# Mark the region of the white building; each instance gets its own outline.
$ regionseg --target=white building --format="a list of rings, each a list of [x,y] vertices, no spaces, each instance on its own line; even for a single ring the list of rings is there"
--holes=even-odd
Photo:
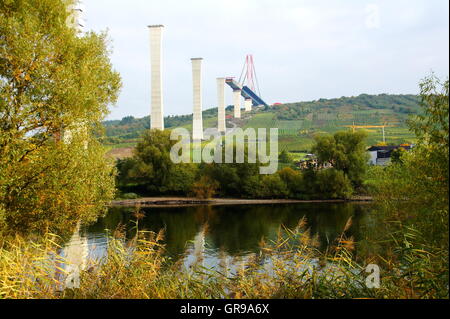
[[[409,150],[414,146],[405,144],[404,145],[390,146],[374,146],[370,147],[367,151],[369,153],[370,157],[369,161],[369,165],[375,165],[384,166],[389,164],[391,160],[391,156],[392,152],[393,151],[399,148],[402,148],[406,150]]]

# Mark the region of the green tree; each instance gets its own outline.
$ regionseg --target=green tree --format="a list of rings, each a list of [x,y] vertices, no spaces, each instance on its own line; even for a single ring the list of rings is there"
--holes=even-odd
[[[402,271],[409,279],[407,284],[417,297],[448,297],[448,224],[449,151],[448,137],[449,97],[449,84],[448,80],[442,83],[432,74],[420,83],[421,93],[421,103],[423,110],[422,115],[412,117],[409,123],[411,128],[417,135],[418,144],[409,152],[404,153],[401,158],[401,162],[394,162],[386,168],[377,168],[372,176],[375,181],[372,193],[381,209],[378,213],[379,217],[389,229],[379,233],[387,233],[387,237],[382,240],[394,238],[397,255]]]
[[[408,123],[411,129],[415,133],[420,145],[427,145],[435,148],[442,153],[445,160],[445,150],[448,159],[449,139],[449,109],[448,105],[449,93],[449,81],[447,80],[443,83],[433,74],[425,78],[420,84],[421,93],[420,94],[420,104],[423,110],[422,114],[412,116]]]
[[[174,165],[170,158],[170,151],[175,142],[170,140],[170,132],[153,129],[145,131],[140,141],[135,148],[134,158],[136,162],[135,166],[130,171],[130,177],[135,181],[146,184],[153,190],[152,188],[159,189],[165,185],[166,185],[170,177],[170,173]]]
[[[145,186],[147,190],[154,194],[167,193],[180,193],[185,194],[191,190],[192,185],[196,179],[198,167],[194,164],[186,164],[184,163],[174,164],[170,158],[170,150],[177,141],[170,140],[170,131],[166,130],[164,131],[152,129],[145,131],[139,143],[137,144],[133,158],[124,163],[120,163],[122,173],[120,179],[121,185],[128,182],[133,182]]]
[[[201,165],[201,175],[207,176],[211,179],[217,181],[219,185],[218,190],[218,194],[222,196],[238,196],[242,195],[241,190],[244,186],[241,182],[241,178],[238,173],[238,165],[242,164],[224,163],[213,163]]]
[[[316,143],[313,147],[312,151],[317,155],[318,161],[322,164],[328,163],[332,165],[332,167],[343,172],[350,180],[355,187],[361,186],[368,166],[368,155],[365,149],[365,142],[366,134],[362,131],[355,132],[346,131],[334,133],[334,136],[317,136],[315,139]]]
[[[289,197],[295,197],[299,198],[304,194],[305,190],[303,177],[301,173],[301,172],[293,170],[292,168],[288,167],[287,167],[277,172],[281,179],[286,185],[289,191]]]
[[[279,162],[284,163],[291,163],[292,161],[292,159],[289,153],[285,150],[284,150],[280,153],[279,158]]]
[[[207,176],[202,176],[198,181],[193,184],[192,189],[192,193],[193,193],[195,197],[202,199],[209,199],[213,197],[214,196],[219,185],[218,185],[217,181],[213,180]]]
[[[403,212],[402,217],[416,215],[421,217],[414,221],[424,227],[431,227],[425,233],[429,234],[435,238],[437,234],[445,235],[448,230],[448,191],[449,169],[448,119],[449,111],[448,99],[449,95],[448,80],[442,84],[438,79],[433,75],[424,79],[420,84],[423,110],[423,115],[412,117],[409,123],[412,130],[416,131],[418,143],[411,151],[403,154],[400,163],[396,162],[384,169],[379,169],[374,173],[377,183],[373,192],[377,199],[389,205],[397,207],[394,211]],[[436,228],[440,226],[445,229],[438,232]],[[405,207],[415,207],[411,210]]]
[[[399,148],[394,149],[391,154],[391,162],[394,163],[401,163],[403,162],[402,157],[405,152],[406,152],[404,148],[399,147]]]
[[[182,194],[187,194],[191,191],[193,183],[197,180],[199,168],[198,170],[198,164],[188,163],[176,164],[171,171],[171,175],[169,180],[167,184],[167,189],[171,192]],[[212,197],[215,193],[215,188],[214,192],[210,192]]]
[[[130,158],[118,159],[116,162],[117,173],[116,178],[116,184],[119,188],[123,186],[125,186],[132,181],[130,178],[130,173],[129,173],[136,165],[136,159],[133,157],[128,157]]]
[[[225,163],[225,152],[222,152],[223,158],[222,163],[202,164],[200,168],[200,174],[209,176],[211,179],[216,180],[219,184],[218,193],[223,196],[254,197],[259,193],[260,178],[259,169],[260,164],[258,161],[255,163],[248,163],[248,148],[244,145],[239,145],[235,144],[233,147],[233,153],[236,154],[236,150],[243,147],[244,155],[244,163]]]
[[[348,199],[353,195],[353,190],[351,182],[347,176],[341,171],[337,170],[333,168],[330,168],[321,170],[316,173],[315,188],[316,196],[320,198],[331,199]]]
[[[242,185],[243,195],[245,195],[245,197],[252,198],[260,198],[264,197],[263,191],[264,193],[264,191],[261,179],[261,175],[257,174],[256,175],[252,175],[245,178]]]
[[[261,191],[262,197],[269,198],[285,198],[289,197],[289,190],[285,182],[281,179],[280,175],[276,174],[272,174],[270,175],[265,175],[261,178],[262,192]]]
[[[0,206],[1,220],[9,226],[28,228],[56,227],[54,221],[63,225],[76,223],[79,217],[88,216],[92,217],[112,197],[114,185],[113,166],[107,163],[102,147],[92,138],[94,129],[99,126],[108,111],[108,105],[116,101],[120,85],[120,75],[113,70],[109,59],[106,34],[87,33],[81,36],[65,23],[70,16],[66,6],[73,1],[51,0],[9,0],[0,2]],[[60,140],[72,132],[71,145],[66,145]],[[90,146],[85,150],[86,142]]]

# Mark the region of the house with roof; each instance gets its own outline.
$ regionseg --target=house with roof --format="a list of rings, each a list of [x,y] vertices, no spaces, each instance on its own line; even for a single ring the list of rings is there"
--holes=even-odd
[[[366,150],[368,151],[370,155],[369,164],[372,165],[378,165],[383,166],[387,165],[390,161],[391,159],[391,155],[393,151],[399,148],[402,148],[408,151],[414,146],[412,145],[406,144],[403,144],[399,145],[377,146],[372,146],[368,149]]]
[[[306,154],[304,158],[304,159],[301,160],[295,163],[298,168],[302,170],[310,168],[317,169],[321,169],[330,168],[333,166],[329,163],[319,163],[317,156],[314,154]]]

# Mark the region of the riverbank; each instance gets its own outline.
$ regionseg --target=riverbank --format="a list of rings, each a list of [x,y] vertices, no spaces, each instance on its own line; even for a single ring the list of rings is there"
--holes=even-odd
[[[144,207],[167,206],[182,206],[205,205],[252,205],[275,204],[285,204],[308,203],[332,203],[355,202],[371,202],[372,198],[368,196],[356,196],[346,200],[337,199],[329,200],[306,200],[284,199],[247,199],[225,198],[200,199],[192,197],[148,197],[133,199],[115,200],[111,202],[110,206],[140,206]]]

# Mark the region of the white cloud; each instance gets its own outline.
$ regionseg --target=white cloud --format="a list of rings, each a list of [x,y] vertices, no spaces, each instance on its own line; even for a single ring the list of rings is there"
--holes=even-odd
[[[164,59],[164,73],[163,77],[165,109],[168,114],[186,114],[192,111],[192,91],[190,57],[203,56],[204,107],[213,107],[216,102],[216,87],[215,78],[219,76],[239,76],[246,54],[250,53],[254,56],[261,92],[268,103],[306,100],[369,93],[417,93],[417,83],[431,68],[439,74],[448,75],[448,0],[371,0],[368,4],[359,0],[318,0],[314,1],[296,0],[194,0],[190,1],[170,0],[84,0],[87,29],[104,30],[108,28],[110,37],[113,41],[113,64],[122,76],[124,85],[117,108],[112,109],[111,118],[119,118],[127,115],[142,116],[149,114],[150,102],[150,76],[148,32],[147,24],[165,24],[163,45]]]
[[[368,4],[365,9],[366,15],[366,17],[365,24],[368,29],[379,29],[380,27],[380,9],[378,5],[374,4]]]

